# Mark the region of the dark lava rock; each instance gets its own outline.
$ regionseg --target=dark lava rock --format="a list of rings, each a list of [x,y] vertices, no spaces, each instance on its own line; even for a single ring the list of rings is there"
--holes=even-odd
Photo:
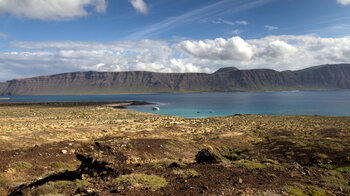
[[[220,163],[221,161],[220,157],[215,154],[211,151],[207,149],[202,149],[202,150],[198,152],[195,159],[197,163],[207,163],[211,164],[216,163]]]
[[[170,164],[169,167],[170,168],[178,168],[181,166],[176,162],[174,162]]]
[[[82,175],[87,175],[91,177],[115,176],[118,176],[123,169],[127,158],[123,153],[119,152],[115,146],[97,143],[94,145],[86,145],[81,147],[76,150],[76,157],[81,161],[81,165],[78,169],[78,173]]]

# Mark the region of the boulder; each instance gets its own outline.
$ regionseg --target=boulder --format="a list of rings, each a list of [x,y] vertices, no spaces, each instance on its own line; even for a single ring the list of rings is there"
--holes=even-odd
[[[206,163],[211,164],[218,163],[222,162],[221,158],[213,152],[207,149],[202,149],[202,150],[198,152],[195,159],[197,163]]]

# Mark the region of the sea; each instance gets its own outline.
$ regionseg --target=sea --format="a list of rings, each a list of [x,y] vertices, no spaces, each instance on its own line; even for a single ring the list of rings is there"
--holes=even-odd
[[[178,116],[188,118],[200,118],[226,116],[237,114],[255,114],[278,115],[310,115],[333,116],[350,116],[350,90],[341,90],[337,91],[297,91],[275,92],[236,92],[214,93],[195,93],[173,94],[166,93],[156,94],[133,94],[111,95],[80,95],[26,96],[0,96],[0,102],[29,102],[64,101],[146,101],[154,104],[141,106],[134,106],[128,107],[128,109],[142,112]],[[152,109],[158,107],[158,111]]]

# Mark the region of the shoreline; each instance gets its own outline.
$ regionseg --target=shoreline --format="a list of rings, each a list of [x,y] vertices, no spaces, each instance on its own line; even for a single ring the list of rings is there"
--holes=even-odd
[[[115,108],[124,109],[128,106],[149,105],[154,104],[149,102],[143,101],[53,101],[51,102],[4,102],[0,103],[0,107],[17,106],[36,106],[57,107],[70,107],[89,106],[102,106]]]

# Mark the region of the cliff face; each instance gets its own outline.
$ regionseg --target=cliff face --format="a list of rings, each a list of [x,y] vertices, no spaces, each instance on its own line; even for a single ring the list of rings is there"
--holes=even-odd
[[[326,65],[308,68],[303,70],[278,72],[273,70],[266,69],[244,70],[239,70],[233,67],[229,68],[222,68],[213,74],[197,73],[159,73],[139,71],[129,72],[81,72],[67,73],[48,76],[42,76],[25,79],[17,79],[8,81],[5,83],[0,83],[0,95],[47,95],[70,94],[108,94],[131,93],[154,93],[169,92],[174,93],[183,92],[244,91],[263,91],[268,90],[272,91],[287,90],[319,90],[350,89],[350,64],[339,64],[337,65]]]
[[[0,95],[1,93],[1,92],[5,91],[7,89],[8,85],[7,83],[0,83]]]

